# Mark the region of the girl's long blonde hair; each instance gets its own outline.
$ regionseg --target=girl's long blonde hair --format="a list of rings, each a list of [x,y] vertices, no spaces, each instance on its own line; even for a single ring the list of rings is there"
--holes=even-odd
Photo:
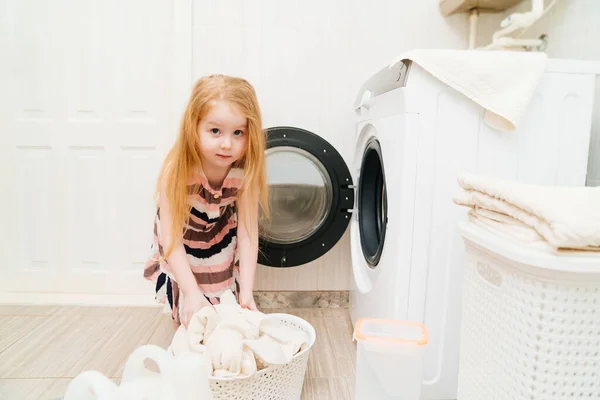
[[[191,207],[188,203],[188,184],[193,172],[201,170],[202,165],[198,127],[200,122],[208,113],[214,100],[226,101],[236,105],[247,118],[248,143],[244,156],[234,166],[243,168],[244,172],[241,186],[238,191],[238,198],[247,204],[258,201],[257,206],[263,217],[269,217],[268,188],[266,177],[265,154],[266,141],[262,126],[262,116],[255,91],[250,83],[241,78],[219,75],[212,75],[199,79],[195,84],[181,121],[178,138],[164,161],[158,181],[158,191],[163,190],[169,203],[173,220],[171,236],[171,243],[166,244],[163,258],[168,258],[174,247],[175,242],[183,233],[189,217]],[[248,226],[258,222],[247,220]]]

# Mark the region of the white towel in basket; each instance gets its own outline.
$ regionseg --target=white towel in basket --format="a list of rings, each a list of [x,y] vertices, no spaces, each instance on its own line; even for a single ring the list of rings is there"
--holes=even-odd
[[[524,113],[545,70],[548,55],[542,52],[529,53],[525,52],[439,49],[416,49],[408,52],[399,57],[391,66],[402,60],[410,60],[418,64],[442,82],[458,91],[486,109],[484,120],[489,126],[499,130],[513,131]]]
[[[279,365],[289,363],[294,355],[309,345],[309,337],[303,330],[282,325],[280,321],[258,311],[251,311],[240,307],[231,291],[227,291],[220,297],[220,303],[213,308],[205,307],[193,316],[187,329],[182,325],[176,331],[171,344],[171,349],[176,356],[188,352],[207,354],[209,375],[220,377],[247,377],[270,365]]]
[[[458,177],[458,183],[463,190],[453,198],[456,204],[471,208],[470,217],[475,222],[529,243],[545,243],[554,251],[600,251],[600,187],[562,187],[535,185],[497,179],[471,174],[464,174]]]
[[[266,316],[260,323],[260,337],[255,340],[246,340],[245,345],[251,349],[259,360],[261,362],[267,365],[280,365],[289,363],[292,359],[294,355],[303,350],[309,345],[309,336],[303,331],[293,327],[282,325],[278,319]]]

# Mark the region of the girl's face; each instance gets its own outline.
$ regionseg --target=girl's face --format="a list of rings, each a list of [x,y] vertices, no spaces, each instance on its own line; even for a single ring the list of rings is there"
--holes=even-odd
[[[198,128],[198,133],[200,138],[201,154],[205,167],[214,168],[227,168],[244,156],[247,146],[248,141],[247,118],[242,114],[237,106],[228,102],[220,100],[215,100],[210,111],[200,122]]]

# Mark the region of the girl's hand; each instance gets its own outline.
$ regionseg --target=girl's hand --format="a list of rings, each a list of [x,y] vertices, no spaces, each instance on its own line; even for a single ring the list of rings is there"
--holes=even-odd
[[[193,291],[188,294],[184,294],[182,308],[181,312],[180,317],[181,322],[187,330],[190,321],[195,313],[196,313],[205,307],[214,307],[206,298],[199,289]]]
[[[252,292],[241,292],[239,296],[239,303],[242,308],[245,308],[254,311],[258,311],[257,307],[255,303],[254,297]]]

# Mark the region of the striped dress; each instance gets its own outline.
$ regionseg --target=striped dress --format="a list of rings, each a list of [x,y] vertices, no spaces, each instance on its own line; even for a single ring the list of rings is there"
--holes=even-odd
[[[183,242],[189,263],[200,289],[212,304],[218,304],[220,295],[229,288],[237,296],[239,292],[239,258],[237,248],[237,215],[236,206],[237,194],[244,170],[237,168],[231,168],[220,189],[213,189],[203,173],[195,173],[188,184],[188,203],[191,207],[190,218],[184,230]],[[167,260],[161,260],[165,244],[161,242],[160,209],[158,209],[154,221],[154,233],[151,254],[144,271],[144,278],[155,282],[156,298],[172,315],[174,320],[179,324],[180,292]]]

